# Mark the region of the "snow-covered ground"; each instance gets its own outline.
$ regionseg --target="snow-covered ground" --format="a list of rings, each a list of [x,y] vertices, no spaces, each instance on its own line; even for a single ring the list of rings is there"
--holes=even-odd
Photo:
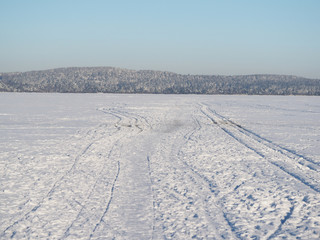
[[[320,239],[320,97],[244,96],[142,95],[92,94],[36,94],[0,93],[0,239],[204,239]]]

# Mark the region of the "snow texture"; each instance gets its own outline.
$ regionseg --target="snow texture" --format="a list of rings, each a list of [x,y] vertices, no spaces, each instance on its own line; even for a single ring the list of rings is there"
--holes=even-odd
[[[230,96],[158,95],[78,94],[34,94],[0,93],[0,239],[320,239],[320,97]]]

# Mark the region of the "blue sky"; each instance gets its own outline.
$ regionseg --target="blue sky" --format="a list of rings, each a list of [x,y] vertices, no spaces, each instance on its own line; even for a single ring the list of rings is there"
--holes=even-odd
[[[145,1],[141,0],[86,0],[56,0],[52,1],[40,0],[0,0],[0,72],[23,71],[47,69],[74,66],[110,66],[137,69],[165,70],[184,74],[213,74],[230,75],[263,73],[288,74],[316,78],[320,78],[320,0],[200,0],[196,1],[180,0]]]

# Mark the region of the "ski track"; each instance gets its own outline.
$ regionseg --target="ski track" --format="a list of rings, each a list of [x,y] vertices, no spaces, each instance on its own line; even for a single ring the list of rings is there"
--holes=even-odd
[[[82,147],[46,190],[32,206],[32,199],[25,199],[20,214],[14,216],[1,227],[0,239],[162,239],[275,239],[295,237],[302,239],[317,239],[320,234],[320,214],[318,209],[320,188],[320,163],[310,157],[270,140],[215,111],[214,104],[208,102],[194,101],[189,104],[174,103],[158,104],[159,108],[139,108],[128,103],[113,103],[109,106],[94,108],[107,120],[82,133],[80,140]],[[5,163],[4,173],[9,167],[9,163]],[[54,215],[61,213],[61,218]],[[247,156],[240,155],[247,152]],[[140,209],[131,209],[136,206]]]

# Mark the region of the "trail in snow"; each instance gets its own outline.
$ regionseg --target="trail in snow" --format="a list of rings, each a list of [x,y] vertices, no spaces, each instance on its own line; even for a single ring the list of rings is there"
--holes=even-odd
[[[219,126],[222,130],[233,138],[237,141],[256,153],[260,156],[266,159],[272,164],[278,167],[283,171],[312,189],[320,194],[320,187],[319,183],[320,179],[320,169],[317,163],[315,165],[313,160],[306,160],[310,163],[306,166],[303,162],[299,161],[301,157],[297,158],[296,153],[293,157],[283,152],[284,150],[271,142],[258,136],[257,134],[248,131],[239,125],[231,121],[209,109],[205,109],[207,110],[202,110],[205,115],[215,124]],[[211,112],[211,116],[209,115]]]
[[[1,98],[8,98],[5,102],[22,101],[28,97],[32,112],[22,112],[14,105],[10,109],[2,105],[0,109],[0,127],[4,137],[0,138],[1,183],[0,188],[0,238],[7,239],[212,239],[270,239],[289,238],[316,239],[320,237],[320,154],[312,145],[319,140],[320,124],[312,121],[312,131],[305,131],[305,122],[320,117],[320,105],[319,98],[288,97],[289,102],[277,97],[203,96],[120,95],[56,95],[56,104],[49,109],[45,102],[49,95],[15,95],[5,94]],[[294,141],[289,135],[302,136]],[[268,111],[268,115],[262,115],[263,111]]]

